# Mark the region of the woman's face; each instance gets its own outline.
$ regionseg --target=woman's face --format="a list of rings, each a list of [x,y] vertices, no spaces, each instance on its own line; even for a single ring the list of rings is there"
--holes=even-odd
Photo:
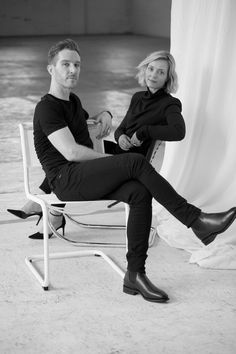
[[[165,84],[167,80],[168,76],[168,71],[169,67],[167,61],[162,59],[158,59],[148,64],[145,74],[145,79],[147,87],[149,88],[152,93],[154,93],[158,90],[162,88]]]

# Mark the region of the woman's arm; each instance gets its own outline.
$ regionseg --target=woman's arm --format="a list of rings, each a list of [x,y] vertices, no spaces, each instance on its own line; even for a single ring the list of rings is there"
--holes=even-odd
[[[177,105],[169,105],[165,111],[165,116],[167,124],[165,125],[147,125],[140,128],[136,131],[136,136],[140,141],[144,141],[148,139],[154,140],[175,141],[179,141],[184,139],[186,130],[184,120],[181,111],[180,107]]]

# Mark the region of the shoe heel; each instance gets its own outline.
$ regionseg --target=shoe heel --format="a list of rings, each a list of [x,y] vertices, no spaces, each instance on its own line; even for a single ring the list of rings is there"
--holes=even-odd
[[[64,215],[63,216],[62,223],[56,230],[62,229],[62,234],[64,237],[65,232],[65,228],[66,222]]]
[[[38,225],[42,217],[42,214],[40,214],[38,220],[36,224],[36,227]]]
[[[132,289],[124,285],[123,288],[123,292],[130,295],[137,295],[138,293],[139,292],[134,289]]]
[[[66,221],[64,215],[63,216],[62,227],[62,231],[63,237],[65,234],[65,229]]]

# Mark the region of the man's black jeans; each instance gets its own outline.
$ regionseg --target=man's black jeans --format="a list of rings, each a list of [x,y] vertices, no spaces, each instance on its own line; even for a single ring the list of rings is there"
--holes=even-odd
[[[80,162],[69,162],[63,166],[53,182],[53,191],[61,201],[77,201],[100,200],[105,199],[122,201],[129,204],[130,210],[127,228],[128,244],[128,251],[127,255],[128,269],[135,272],[145,272],[145,262],[147,255],[149,234],[151,225],[152,213],[152,198],[154,198],[181,222],[189,228],[200,214],[201,210],[190,204],[174,190],[172,186],[159,174],[157,173],[143,155],[132,153],[124,154],[101,158]]]

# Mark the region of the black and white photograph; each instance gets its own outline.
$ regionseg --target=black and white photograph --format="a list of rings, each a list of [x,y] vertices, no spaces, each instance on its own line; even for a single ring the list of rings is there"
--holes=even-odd
[[[236,0],[0,0],[0,232],[1,236],[0,307],[0,354],[236,354],[236,170],[236,120],[234,110],[236,95]]]

